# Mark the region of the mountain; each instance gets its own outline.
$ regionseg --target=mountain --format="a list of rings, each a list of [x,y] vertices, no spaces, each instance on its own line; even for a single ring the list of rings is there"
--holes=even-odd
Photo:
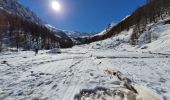
[[[84,33],[86,32],[82,33],[84,32],[72,31],[64,30],[58,29],[51,25],[48,24],[44,25],[48,27],[52,30],[58,32],[63,32],[68,36],[73,39],[74,38],[80,37],[83,36],[89,36],[93,33]]]
[[[0,3],[0,7],[6,10],[12,14],[16,14],[23,17],[28,20],[33,21],[37,23],[42,24],[44,23],[35,13],[28,8],[25,7],[16,0],[1,0]]]
[[[143,52],[148,52],[152,54],[154,53],[154,54],[158,53],[163,55],[164,54],[169,54],[170,50],[170,44],[169,46],[170,38],[170,1],[168,0],[152,0],[143,6],[138,8],[132,15],[126,17],[118,23],[110,27],[105,29],[101,32],[95,35],[88,37],[79,38],[80,43],[89,44],[84,46],[90,46],[87,48],[97,49],[101,50],[102,49],[106,50],[111,49],[117,51],[125,52],[123,51],[131,52],[133,51],[138,52],[142,51]]]
[[[63,30],[63,32],[65,32],[69,37],[74,38],[85,36],[89,36],[95,33],[88,33],[75,31],[71,31]]]
[[[58,29],[53,26],[52,26],[48,24],[47,24],[40,19],[35,13],[28,8],[24,7],[23,6],[23,5],[18,2],[16,1],[18,0],[4,0],[0,2],[0,7],[2,7],[8,11],[12,12],[11,13],[19,15],[27,19],[28,20],[36,22],[40,24],[44,24],[51,29],[52,27],[52,30],[61,32],[61,31],[65,33],[67,35],[72,38],[75,38],[81,36],[87,36],[91,35],[89,33],[74,31],[70,31]]]
[[[110,29],[116,25],[115,23],[110,23],[104,30],[96,34],[97,35],[95,36],[100,35],[98,36],[106,34],[109,30],[110,32]]]
[[[73,44],[71,38],[68,37],[65,33],[66,33],[57,29],[55,27],[51,27],[50,25],[47,25],[48,24],[41,20],[33,11],[30,10],[30,9],[23,6],[23,5],[19,3],[17,0],[2,0],[0,1],[0,11],[1,11],[1,17],[0,17],[0,28],[3,32],[1,33],[0,43],[2,45],[2,44],[5,44],[5,45],[10,46],[10,48],[12,43],[8,43],[8,42],[14,42],[14,43],[12,46],[16,47],[17,46],[18,49],[19,47],[23,47],[24,45],[21,46],[21,45],[19,45],[19,43],[18,42],[23,42],[23,43],[20,43],[20,44],[24,44],[24,42],[29,42],[29,45],[34,44],[35,45],[36,44],[36,45],[41,45],[41,46],[39,46],[42,49],[42,48],[53,48],[53,47],[61,47],[61,48],[71,47]],[[20,38],[22,40],[21,38],[24,38],[24,37],[21,37],[22,36],[21,34],[25,34],[26,36],[25,37],[30,37],[29,35],[31,35],[32,40],[19,41],[19,40],[15,41],[15,42],[14,41],[10,41],[11,40],[10,38],[17,38],[18,35],[17,34],[20,34],[21,35]],[[33,46],[27,46],[27,48],[31,49],[30,48],[33,48]],[[16,32],[17,31],[18,33],[14,33],[14,31]],[[11,35],[13,33],[13,36],[11,37]],[[32,43],[30,43],[29,41],[32,41]],[[35,43],[35,40],[37,43]],[[8,44],[5,44],[5,43],[8,43]],[[21,31],[23,31],[22,33]],[[43,38],[42,40],[41,38]],[[18,45],[20,46],[18,47]],[[16,39],[13,39],[16,40]],[[46,44],[43,43],[46,43]]]
[[[77,39],[77,38],[82,37],[88,36],[87,37],[94,34],[95,33],[86,33],[75,31],[71,31],[58,29],[53,26],[52,26],[48,24],[44,25],[47,27],[51,30],[57,33],[57,36],[59,34],[65,36],[65,38],[69,38],[68,37],[72,40],[73,44],[73,45],[80,44],[82,43],[78,40]],[[64,34],[66,35],[63,35]]]
[[[135,45],[131,45],[129,42],[133,33],[134,29],[132,28],[128,29],[130,30],[125,30],[121,32],[117,35],[107,39],[100,41],[94,42],[90,44],[90,47],[94,49],[113,49],[119,51],[133,51],[135,50],[140,51],[140,50],[156,52],[168,52],[170,51],[169,47],[170,37],[170,18],[167,18],[163,20],[159,20],[157,23],[153,23],[147,26],[147,29],[150,29],[141,33],[141,34],[137,40],[136,44]]]
[[[130,15],[126,17],[121,21],[115,25],[110,28],[106,33],[104,30],[104,34],[96,35],[88,37],[79,38],[79,41],[81,41],[81,43],[89,43],[104,40],[110,38],[111,38],[120,34],[124,31],[128,31],[129,29],[133,29],[133,31],[128,42],[129,43],[134,45],[134,44],[138,43],[138,40],[140,36],[145,32],[143,31],[149,31],[149,28],[147,26],[151,24],[156,23],[161,20],[163,20],[170,17],[170,1],[168,0],[149,0],[144,6],[140,7],[137,9]],[[101,33],[103,33],[102,31]]]
[[[62,30],[58,29],[53,26],[49,24],[46,24],[44,25],[52,31],[55,32],[55,35],[59,37],[61,36],[67,39],[70,39],[66,33]],[[60,36],[58,36],[58,35],[59,35]]]

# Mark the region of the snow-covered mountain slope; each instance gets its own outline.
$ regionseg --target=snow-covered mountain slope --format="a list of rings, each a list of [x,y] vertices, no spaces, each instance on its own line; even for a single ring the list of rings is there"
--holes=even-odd
[[[94,36],[98,36],[102,35],[107,34],[107,32],[111,30],[113,27],[117,25],[117,23],[112,23],[114,22],[111,23],[102,31],[94,35]],[[127,15],[126,17],[121,20],[122,21],[126,20],[130,15]]]
[[[170,38],[170,25],[168,17],[167,19],[158,21],[157,23],[153,23],[148,25],[147,28],[149,30],[144,31],[139,38],[137,43],[136,44],[138,45],[132,45],[129,43],[130,39],[131,36],[133,32],[133,28],[132,28],[128,30],[123,31],[119,34],[108,39],[101,41],[93,43],[92,43],[89,45],[93,48],[104,49],[111,49],[124,50],[137,49],[141,49],[153,51],[157,51],[159,52],[164,51],[168,51],[170,52],[169,46]]]
[[[68,35],[64,32],[62,30],[58,29],[51,25],[47,24],[45,24],[45,26],[55,33],[56,36],[60,38],[64,37],[64,38],[69,39],[70,39]],[[62,36],[63,37],[61,37],[61,36]]]
[[[162,19],[166,19],[165,18],[170,16],[170,1],[168,0],[149,0],[146,4],[138,8],[129,16],[127,16],[114,26],[109,29],[110,30],[105,31],[105,30],[98,35],[94,35],[89,37],[83,37],[78,39],[83,43],[81,44],[87,44],[98,41],[104,40],[112,37],[119,34],[123,31],[126,30],[130,30],[128,29],[133,28],[133,35],[132,33],[130,42],[131,44],[135,44],[140,36],[146,29],[144,28],[150,23],[157,22]],[[155,13],[152,12],[154,12],[155,10]],[[154,8],[154,11],[153,10]]]
[[[146,49],[151,51],[166,52],[170,52],[170,44],[169,46],[170,40],[170,19],[167,19],[165,20],[157,22],[159,23],[148,25],[149,30],[144,32],[143,33],[139,38],[138,41],[139,41],[138,45],[142,48],[146,48]]]
[[[55,34],[56,38],[57,41],[58,39],[58,43],[63,46],[66,47],[68,47],[63,45],[68,45],[68,43],[70,48],[72,45],[72,41],[70,37],[63,31],[51,26],[51,25],[48,24],[44,22],[37,16],[36,15],[35,13],[28,8],[24,7],[18,0],[1,0],[0,3],[0,7],[2,11],[3,13],[3,11],[7,13],[8,13],[9,18],[11,17],[9,16],[17,16],[22,18],[29,23],[30,22],[34,23],[39,25],[40,28],[45,27],[47,27],[47,30],[50,30],[49,35],[50,33]],[[7,29],[8,27],[9,20],[10,19],[6,19],[5,24],[6,25],[0,25],[3,26],[3,29]],[[1,20],[4,20],[2,19],[3,17],[7,18],[7,16],[3,15],[5,16],[2,16]],[[27,25],[26,23],[25,25]],[[43,30],[42,28],[41,30]],[[47,31],[46,33],[48,33]]]
[[[63,30],[69,37],[74,38],[85,36],[89,36],[93,33],[87,33],[75,31],[71,31]]]
[[[92,34],[78,32],[76,31],[70,31],[58,29],[48,24],[46,24],[46,28],[47,27],[51,30],[57,33],[56,36],[58,36],[58,34],[61,35],[66,38],[70,38],[72,41],[74,45],[81,43],[77,40],[76,39],[76,38],[85,36],[89,36]]]
[[[91,47],[89,48],[98,49],[116,49],[121,46],[125,44],[127,44],[128,46],[129,42],[128,44],[131,35],[133,31],[133,29],[129,29],[131,30],[126,30],[122,32],[118,35],[111,38],[105,40],[92,43],[90,45],[86,45]]]
[[[112,23],[108,25],[107,28],[106,28],[102,31],[94,35],[100,35],[98,36],[106,34],[109,30],[110,32],[110,29],[114,27],[116,24],[114,23]]]
[[[170,83],[169,79],[170,79],[169,75],[170,67],[169,69],[170,61],[169,59],[170,55],[170,44],[169,46],[170,40],[170,20],[169,18],[162,20],[161,20],[156,23],[152,23],[147,25],[147,30],[143,32],[137,41],[136,45],[132,45],[129,43],[131,35],[133,34],[133,28],[126,30],[123,31],[119,34],[108,39],[101,41],[88,44],[81,46],[90,49],[93,49],[97,51],[92,55],[99,59],[101,59],[99,60],[105,64],[102,66],[108,66],[113,67],[120,71],[124,73],[128,76],[136,83],[155,91],[157,94],[161,95],[163,100],[169,100],[170,98],[170,87],[169,83]]]
[[[25,7],[16,0],[1,0],[0,3],[0,7],[1,7],[9,12],[13,14],[16,14],[21,16],[28,20],[33,21],[40,24],[45,23],[37,16],[36,15],[36,14],[28,8]]]
[[[74,45],[82,44],[80,43],[83,41],[79,41],[78,38],[84,37],[88,37],[95,34],[96,33],[88,33],[75,31],[71,31],[63,30],[65,33],[66,34],[72,39]]]
[[[23,5],[18,2],[20,1],[14,0],[1,0],[0,3],[0,7],[4,9],[13,14],[16,14],[21,16],[28,20],[33,21],[40,24],[46,24],[46,23],[41,20],[35,13],[28,8],[24,7]],[[72,38],[74,38],[82,36],[86,36],[90,35],[88,33],[84,33],[75,31],[70,31],[58,29],[52,26],[47,24],[47,25],[46,26],[53,30],[53,31],[61,33],[65,34]],[[59,34],[61,35],[63,34]]]

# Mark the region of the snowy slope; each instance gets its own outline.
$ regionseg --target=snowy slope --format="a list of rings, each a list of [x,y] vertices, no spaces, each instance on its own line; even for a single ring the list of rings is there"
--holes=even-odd
[[[35,23],[37,23],[43,26],[45,26],[52,31],[54,31],[51,33],[54,33],[56,37],[56,38],[60,38],[57,40],[61,42],[62,40],[64,44],[65,43],[64,45],[67,45],[67,43],[69,44],[70,42],[72,46],[72,41],[68,35],[63,32],[63,31],[52,26],[44,22],[37,16],[36,15],[35,13],[28,8],[25,7],[21,4],[20,4],[18,0],[1,0],[0,3],[0,7],[3,11],[4,10],[10,14],[18,15],[26,19],[27,20],[31,21]]]
[[[37,23],[41,24],[44,22],[37,16],[36,15],[36,14],[28,8],[27,8],[22,5],[16,0],[1,0],[0,3],[0,7],[1,7],[9,12],[13,14],[17,14],[25,18],[25,19],[33,21]]]
[[[70,39],[68,35],[64,32],[62,30],[58,29],[51,25],[47,24],[44,25],[52,31],[56,33],[55,35],[60,38],[64,38],[63,37],[66,39]]]
[[[114,23],[110,23],[112,24],[109,24],[107,28],[106,28],[102,31],[95,35],[103,35],[107,33],[109,31],[111,31],[109,30],[117,24]]]
[[[75,31],[70,31],[58,29],[51,25],[47,24],[44,26],[46,26],[52,30],[56,32],[63,32],[71,38],[75,38],[83,36],[88,36],[90,34],[86,33],[83,33]]]
[[[92,43],[90,45],[86,45],[89,46],[94,49],[115,49],[120,47],[124,45],[128,45],[128,42],[133,31],[133,29],[131,29],[127,31],[128,30],[126,30],[122,32],[118,35],[111,38],[105,40]]]
[[[156,52],[169,52],[170,50],[170,44],[169,46],[170,40],[170,23],[165,24],[166,22],[170,20],[170,19],[167,19],[165,20],[157,22],[159,23],[148,25],[148,27],[150,30],[144,32],[139,38],[139,42],[138,44],[143,46],[148,47],[148,50]],[[148,41],[148,40],[149,39],[151,43],[146,42]]]
[[[21,3],[18,2],[20,1],[14,0],[1,0],[0,3],[0,7],[4,9],[13,14],[16,14],[21,16],[28,20],[41,24],[44,24],[49,28],[56,32],[58,31],[58,34],[61,36],[62,35],[64,36],[65,34],[72,38],[75,38],[81,36],[90,35],[86,33],[83,33],[75,31],[70,31],[58,29],[48,24],[47,24],[40,19],[35,13],[28,8],[24,7]],[[62,34],[60,34],[61,32]]]
[[[84,36],[88,36],[91,35],[87,33],[83,33],[75,31],[70,31],[58,29],[53,26],[52,26],[48,24],[46,24],[46,28],[47,26],[48,28],[56,33],[57,33],[56,36],[62,38],[60,36],[64,37],[68,39],[70,38],[72,40],[73,44],[78,44],[79,42],[80,41],[76,40],[76,38]]]
[[[54,34],[58,37],[68,39],[70,39],[68,40],[72,39],[72,41],[76,43],[77,42],[74,38],[80,37],[83,36],[88,36],[92,34],[93,33],[86,33],[74,31],[62,30],[55,27],[46,23],[39,18],[35,13],[28,8],[24,7],[21,3],[18,2],[20,1],[14,0],[1,0],[0,3],[0,8],[5,10],[11,14],[16,14],[21,16],[28,20],[35,22],[39,24],[44,25],[52,31],[53,31],[57,34]]]
[[[145,49],[145,51],[162,52],[170,51],[169,47],[170,35],[170,24],[164,24],[169,21],[168,17],[167,19],[158,21],[159,22],[155,23],[148,24],[147,28],[146,28],[147,30],[142,33],[138,40],[138,41],[137,45],[131,45],[129,44],[130,38],[133,32],[133,28],[130,28],[132,29],[122,31],[121,33],[108,39],[102,41],[91,43],[90,45],[86,45],[92,48],[99,49],[108,49],[125,50],[138,50]]]
[[[170,67],[169,69],[170,63],[170,44],[169,46],[170,40],[170,27],[169,18],[166,18],[168,19],[158,21],[157,23],[152,23],[147,25],[147,30],[143,32],[141,36],[139,37],[137,45],[133,45],[129,44],[130,36],[132,35],[133,29],[126,30],[122,32],[118,35],[108,39],[90,44],[91,45],[84,45],[85,48],[95,49],[100,52],[94,54],[94,55],[108,66],[112,66],[118,70],[122,72],[129,77],[136,83],[155,91],[157,94],[161,95],[164,100],[170,100],[170,83],[169,79],[170,79],[169,75]]]
[[[85,36],[89,36],[95,33],[86,33],[75,31],[71,31],[63,30],[69,37],[74,38]]]

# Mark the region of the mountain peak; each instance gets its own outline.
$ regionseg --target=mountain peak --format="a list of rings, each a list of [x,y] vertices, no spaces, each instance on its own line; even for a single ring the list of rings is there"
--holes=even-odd
[[[42,25],[43,21],[37,16],[36,15],[36,14],[28,8],[27,8],[22,5],[16,0],[1,0],[0,4],[0,8],[1,7],[9,12],[13,14],[16,14],[23,17],[24,18],[28,20],[33,21],[40,24],[41,23]]]

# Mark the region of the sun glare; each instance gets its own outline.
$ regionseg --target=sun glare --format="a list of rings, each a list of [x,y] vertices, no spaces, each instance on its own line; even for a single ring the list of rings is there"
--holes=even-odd
[[[57,1],[52,1],[51,5],[54,10],[59,11],[61,10],[61,6],[59,2]]]

